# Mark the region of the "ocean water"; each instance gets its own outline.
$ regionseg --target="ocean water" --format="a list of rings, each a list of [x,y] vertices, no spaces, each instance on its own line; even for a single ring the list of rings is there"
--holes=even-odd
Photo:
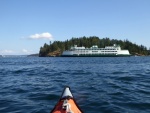
[[[72,92],[78,104],[82,110],[86,113],[150,113],[150,57],[121,57],[111,58],[95,57],[97,58],[89,57],[84,58],[54,57],[45,58],[33,57],[13,57],[9,58],[0,58],[0,113],[49,113],[53,108],[59,99],[65,85],[66,86],[70,86]]]

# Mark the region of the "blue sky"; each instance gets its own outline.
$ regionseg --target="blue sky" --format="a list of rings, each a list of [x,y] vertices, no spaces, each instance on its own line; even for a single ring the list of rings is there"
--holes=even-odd
[[[150,0],[0,0],[0,54],[5,55],[17,55],[37,53],[39,52],[40,47],[44,45],[44,43],[49,43],[49,41],[53,41],[57,40],[60,41],[64,41],[73,37],[92,36],[97,36],[101,38],[109,37],[111,39],[116,39],[123,40],[127,39],[130,41],[139,45],[143,45],[149,48],[150,46]]]

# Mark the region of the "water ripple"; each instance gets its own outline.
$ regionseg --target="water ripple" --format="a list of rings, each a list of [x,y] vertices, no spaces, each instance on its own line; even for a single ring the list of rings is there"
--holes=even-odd
[[[26,58],[4,58],[0,59],[0,84],[1,88],[0,93],[0,113],[25,113],[23,112],[32,113],[46,113],[50,112],[60,97],[61,93],[63,89],[66,85],[71,87],[73,94],[77,102],[81,108],[86,113],[96,113],[94,112],[103,113],[138,113],[136,112],[145,113],[149,113],[150,111],[150,72],[150,62],[149,57],[140,57],[136,58],[132,57],[122,58],[73,58],[63,58],[59,57],[53,58],[48,58],[28,57]]]

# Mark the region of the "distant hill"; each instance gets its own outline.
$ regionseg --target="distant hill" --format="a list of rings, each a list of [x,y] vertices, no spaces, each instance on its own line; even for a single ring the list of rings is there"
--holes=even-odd
[[[38,52],[37,54],[31,54],[26,57],[28,57],[39,56]]]
[[[100,38],[96,36],[87,37],[83,36],[85,37],[73,38],[69,39],[71,40],[61,41],[54,41],[52,44],[50,41],[50,44],[46,44],[46,43],[40,48],[39,55],[41,57],[47,57],[56,56],[60,56],[64,50],[69,50],[71,46],[75,45],[80,46],[84,46],[89,48],[90,47],[94,45],[96,45],[100,48],[104,48],[106,46],[112,46],[114,44],[120,45],[122,49],[126,49],[129,50],[130,54],[135,55],[150,55],[150,53],[145,46],[141,45],[136,45],[138,44],[133,43],[128,40],[127,39],[122,41],[122,40],[113,39],[105,38],[100,39]]]

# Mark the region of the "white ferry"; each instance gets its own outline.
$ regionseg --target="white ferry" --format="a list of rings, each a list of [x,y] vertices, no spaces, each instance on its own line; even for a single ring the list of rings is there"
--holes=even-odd
[[[127,56],[131,56],[131,55],[128,50],[121,50],[121,47],[118,45],[114,44],[113,46],[107,46],[104,48],[98,48],[98,46],[97,45],[93,45],[93,46],[89,48],[85,48],[84,46],[80,47],[76,47],[78,46],[76,45],[70,48],[70,50],[63,51],[62,55],[60,56],[65,57],[116,57]]]

